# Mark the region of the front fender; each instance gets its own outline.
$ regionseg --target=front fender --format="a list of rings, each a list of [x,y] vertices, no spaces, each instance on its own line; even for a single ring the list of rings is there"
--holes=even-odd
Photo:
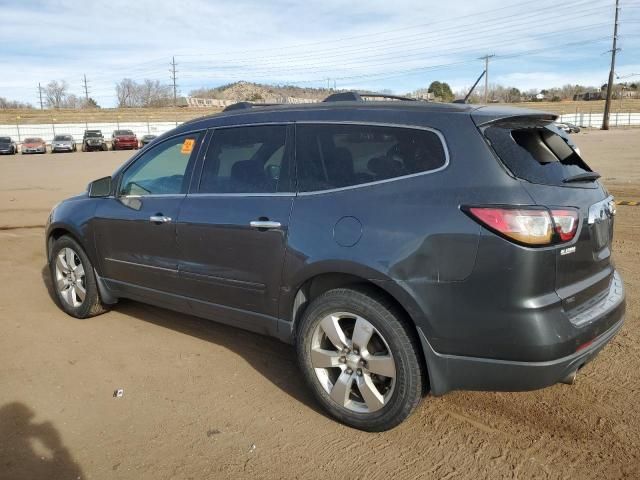
[[[45,234],[47,258],[49,260],[51,240],[65,234],[73,237],[82,247],[91,261],[93,265],[98,265],[94,239],[91,227],[91,220],[94,215],[96,207],[95,199],[90,198],[86,195],[82,195],[62,202],[51,211],[46,227]]]

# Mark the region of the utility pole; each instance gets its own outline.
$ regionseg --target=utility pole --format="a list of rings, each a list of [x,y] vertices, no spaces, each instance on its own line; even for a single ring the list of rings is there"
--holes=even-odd
[[[488,89],[489,67],[489,59],[493,57],[495,57],[495,53],[490,55],[488,54],[480,58],[481,60],[485,60],[485,77],[484,98],[484,103],[487,104],[488,102]]]
[[[43,103],[42,92],[42,88],[40,83],[38,83],[38,87],[39,97],[40,107],[42,111],[43,109]]]
[[[173,106],[176,107],[177,101],[177,93],[176,74],[177,72],[176,67],[177,65],[175,61],[175,57],[173,55],[171,65],[172,69],[170,70],[172,82],[173,88]]]
[[[619,0],[616,0],[615,7],[615,14],[613,38],[613,43],[611,53],[612,53],[611,60],[611,65],[609,75],[604,113],[603,117],[602,130],[609,130],[609,122],[611,103],[612,92],[613,88],[615,65],[615,60],[617,49],[617,36],[618,24],[619,4]]]
[[[86,74],[84,74],[83,77],[83,86],[85,93],[85,98],[88,103],[89,98],[88,91],[88,84],[86,76]]]

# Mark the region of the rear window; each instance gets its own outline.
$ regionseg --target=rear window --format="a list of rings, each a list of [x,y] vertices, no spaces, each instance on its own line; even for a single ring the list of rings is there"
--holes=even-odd
[[[439,169],[446,164],[446,155],[443,143],[438,135],[433,131],[395,127],[364,125],[328,124],[324,125],[297,125],[296,136],[299,190],[305,192],[347,187],[405,176]]]
[[[549,185],[564,185],[566,180],[592,171],[580,156],[569,143],[569,139],[562,136],[556,128],[550,125],[531,124],[531,125],[516,124],[508,125],[489,126],[484,132],[485,136],[502,163],[518,178],[534,183]]]

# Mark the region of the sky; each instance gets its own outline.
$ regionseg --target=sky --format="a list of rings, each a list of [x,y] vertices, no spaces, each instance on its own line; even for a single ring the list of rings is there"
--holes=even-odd
[[[125,77],[138,81],[148,78],[170,84],[170,62],[175,56],[179,94],[186,95],[195,88],[212,87],[240,80],[311,87],[334,85],[341,89],[389,90],[400,94],[426,87],[434,80],[449,82],[454,91],[468,89],[484,68],[483,55],[496,55],[490,59],[489,82],[526,90],[548,88],[569,83],[599,86],[608,80],[615,0],[512,0],[382,1],[202,0],[161,1],[143,0],[0,0],[0,97],[38,104],[38,82],[44,85],[52,80],[66,80],[71,93],[84,95],[82,80],[86,74],[90,95],[103,107],[116,106],[115,83]],[[619,38],[616,74],[628,81],[640,81],[640,60],[640,0],[620,0]]]

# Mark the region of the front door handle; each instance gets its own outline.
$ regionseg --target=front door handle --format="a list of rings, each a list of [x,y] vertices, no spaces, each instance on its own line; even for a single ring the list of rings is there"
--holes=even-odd
[[[164,215],[159,214],[157,215],[153,215],[149,217],[149,221],[153,223],[168,223],[172,221],[171,217],[164,216]]]
[[[249,225],[253,228],[262,229],[277,229],[281,228],[281,224],[280,222],[264,220],[259,220],[255,221],[251,221]]]

